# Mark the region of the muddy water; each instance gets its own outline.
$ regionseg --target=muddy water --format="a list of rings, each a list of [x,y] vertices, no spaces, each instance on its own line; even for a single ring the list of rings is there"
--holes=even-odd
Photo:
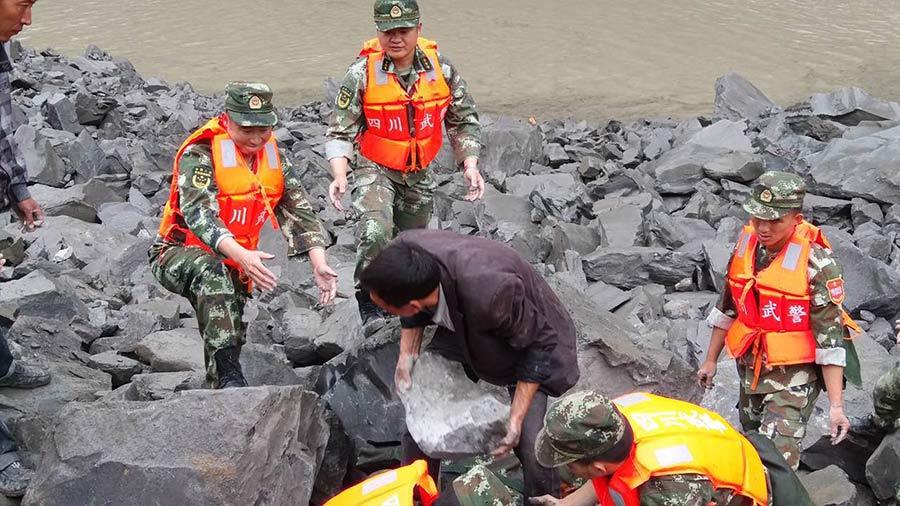
[[[714,78],[731,69],[746,75],[776,102],[787,105],[813,92],[844,85],[860,85],[881,98],[900,99],[900,28],[900,4],[895,0],[630,0],[421,0],[425,35],[438,40],[443,53],[450,56],[470,85],[473,95],[483,110],[545,119],[570,116],[592,119],[703,115],[711,111]],[[34,23],[18,38],[27,44],[75,55],[91,42],[116,55],[129,58],[143,75],[190,81],[200,92],[218,91],[231,79],[265,80],[274,87],[280,103],[294,103],[321,98],[323,80],[329,76],[339,77],[353,60],[361,42],[374,35],[370,0],[192,0],[40,0],[35,6]]]

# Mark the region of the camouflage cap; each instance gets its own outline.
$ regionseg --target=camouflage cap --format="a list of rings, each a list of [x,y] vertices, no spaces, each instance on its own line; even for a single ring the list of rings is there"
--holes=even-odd
[[[608,397],[592,391],[579,391],[561,398],[551,405],[545,417],[544,426],[536,438],[535,449],[538,462],[545,467],[558,467],[588,457],[598,457],[612,449],[626,435],[626,422]]]
[[[416,0],[376,0],[374,6],[374,18],[377,30],[383,32],[398,28],[408,28],[418,26],[420,17],[418,4]]]
[[[750,215],[763,220],[774,220],[786,215],[792,210],[802,208],[806,190],[806,185],[799,176],[784,172],[770,171],[763,174],[753,183],[751,193],[743,205],[743,207]]]
[[[277,119],[272,101],[273,93],[265,83],[232,82],[225,87],[225,108],[230,118],[240,126],[251,127],[255,126],[270,127],[277,125]]]

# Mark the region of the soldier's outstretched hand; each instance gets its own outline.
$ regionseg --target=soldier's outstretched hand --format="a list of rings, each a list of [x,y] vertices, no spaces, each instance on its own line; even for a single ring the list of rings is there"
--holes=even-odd
[[[6,260],[2,254],[0,254],[0,274],[2,274],[4,265],[5,265]]]
[[[341,201],[346,192],[348,183],[346,177],[341,178],[337,177],[329,184],[329,198],[333,206],[338,210],[343,212],[345,210]]]
[[[337,292],[337,281],[338,275],[329,265],[325,264],[314,268],[313,275],[320,292],[319,304],[326,305],[333,301]]]
[[[468,191],[465,200],[470,201],[474,201],[482,198],[485,191],[485,185],[484,180],[476,165],[469,165],[464,172],[464,179],[468,186]]]
[[[900,345],[900,320],[896,320],[898,321],[895,321],[895,331],[897,332],[896,336],[896,340],[899,347]]]
[[[850,429],[850,423],[848,419],[845,415],[842,407],[830,407],[831,441],[832,445],[837,445],[845,439]]]
[[[274,255],[261,251],[243,250],[246,252],[240,255],[236,261],[259,289],[263,291],[272,291],[276,286],[276,276],[267,268],[263,264],[263,260],[273,259]]]
[[[713,380],[717,371],[717,366],[716,362],[706,361],[700,367],[697,372],[698,384],[706,389],[710,389],[714,386]]]

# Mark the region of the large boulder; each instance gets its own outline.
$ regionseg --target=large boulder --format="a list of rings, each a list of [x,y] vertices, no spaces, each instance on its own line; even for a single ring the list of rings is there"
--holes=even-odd
[[[664,248],[640,247],[608,248],[601,246],[597,250],[583,258],[583,270],[590,281],[602,281],[615,286],[629,289],[652,282],[667,286],[673,286],[681,280],[692,277],[697,267],[698,259],[684,253],[669,250]]]
[[[856,197],[885,204],[900,204],[900,174],[896,169],[896,161],[900,155],[900,125],[871,135],[854,139],[834,139],[821,151],[808,155],[803,159],[815,184],[816,191],[835,198],[849,199]]]
[[[844,87],[829,93],[818,93],[811,96],[808,100],[809,108],[813,114],[834,119],[844,125],[855,126],[864,121],[900,120],[900,105],[894,102],[883,102],[873,97],[864,90],[857,87]]]
[[[778,107],[761,91],[748,80],[735,72],[728,72],[717,79],[715,83],[715,102],[713,114],[714,119],[725,119],[735,121],[745,119],[756,120]]]
[[[866,477],[876,497],[880,500],[885,501],[895,498],[900,484],[900,432],[894,432],[883,439],[880,445],[872,455],[866,465]]]
[[[313,482],[327,442],[328,430],[316,395],[296,387],[262,387],[211,391],[186,392],[163,401],[135,402],[73,403],[61,411],[47,445],[47,452],[23,501],[24,505],[59,506],[71,504],[73,498],[102,498],[106,503],[125,505],[153,504],[206,505],[236,504],[287,505],[308,504]]]
[[[183,328],[178,329],[154,332],[146,336],[137,343],[133,351],[142,361],[150,365],[152,372],[204,371],[204,358],[203,343],[197,329]]]
[[[475,383],[467,377],[462,364],[450,361],[436,354],[425,352],[417,361],[413,370],[411,388],[400,394],[406,413],[406,421],[409,432],[422,450],[433,458],[453,458],[462,456],[487,454],[498,446],[505,434],[509,413],[509,396],[505,389],[482,382]]]
[[[900,304],[900,275],[896,270],[864,253],[853,244],[852,237],[838,229],[823,225],[822,229],[831,243],[835,257],[842,266],[845,283],[846,297],[844,304],[845,309],[851,312],[866,310],[883,317],[893,319]]]
[[[817,506],[875,506],[876,502],[869,491],[862,487],[851,482],[848,478],[847,474],[836,465],[833,465],[801,477],[801,481],[809,493],[810,497]]]
[[[58,278],[54,280],[49,274],[42,271],[36,270],[19,279],[3,283],[0,293],[0,323],[6,322],[11,323],[18,316],[51,316],[55,319],[67,322],[74,316],[88,317],[88,309],[66,284]]]
[[[486,119],[483,126],[483,135],[484,147],[479,160],[479,164],[487,174],[499,173],[510,175],[527,172],[531,166],[532,162],[539,161],[542,157],[542,142],[541,133],[538,127],[527,122],[500,115],[496,120]]]

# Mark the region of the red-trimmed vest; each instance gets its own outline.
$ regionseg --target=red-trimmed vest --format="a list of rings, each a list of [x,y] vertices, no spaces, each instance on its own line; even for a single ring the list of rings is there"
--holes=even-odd
[[[359,56],[367,58],[367,85],[363,99],[363,109],[366,125],[357,139],[361,154],[370,160],[394,170],[405,172],[415,172],[428,166],[438,154],[443,140],[443,123],[451,98],[450,88],[441,70],[437,55],[437,43],[420,37],[418,47],[427,55],[426,70],[419,73],[419,78],[409,95],[400,83],[395,74],[386,72],[385,55],[376,38],[366,42]]]
[[[726,348],[731,357],[738,358],[751,351],[755,359],[755,371],[754,390],[765,356],[765,365],[771,367],[815,362],[817,343],[811,331],[808,267],[810,249],[813,243],[830,250],[830,244],[818,228],[803,220],[797,227],[789,242],[764,270],[757,272],[755,266],[758,237],[752,226],[745,226],[739,238],[728,273],[728,286],[737,307],[738,316],[726,335]],[[859,328],[844,311],[844,324],[858,332]]]
[[[681,474],[698,474],[708,477],[715,489],[730,489],[737,495],[748,498],[753,506],[766,506],[768,501],[768,490],[764,467],[758,454],[750,442],[728,424],[720,415],[690,403],[643,393],[634,393],[617,398],[613,401],[631,425],[634,433],[634,444],[631,454],[624,464],[610,476],[592,480],[601,506],[615,506],[610,491],[616,491],[624,500],[626,506],[640,506],[638,488],[653,477]]]
[[[170,197],[165,207],[159,233],[166,241],[181,242],[186,246],[198,246],[212,253],[210,247],[202,242],[187,228],[180,226],[176,216],[180,215],[178,184],[178,164],[185,150],[191,145],[203,140],[209,140],[212,150],[213,172],[218,191],[219,216],[237,242],[247,249],[253,250],[257,248],[261,229],[270,217],[274,228],[278,228],[272,211],[282,198],[284,183],[279,152],[273,135],[257,154],[252,168],[248,166],[218,118],[214,118],[192,134],[180,147],[175,157]]]

